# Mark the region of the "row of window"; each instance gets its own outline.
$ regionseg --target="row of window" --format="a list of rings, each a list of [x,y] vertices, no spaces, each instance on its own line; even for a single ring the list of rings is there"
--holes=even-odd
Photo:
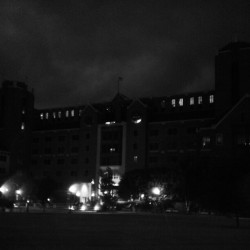
[[[198,105],[202,105],[203,103],[203,101],[204,97],[202,96],[198,96],[197,98],[193,97],[190,97],[189,100],[189,105],[192,106],[196,104],[197,103]],[[171,106],[173,107],[177,107],[177,106],[181,107],[184,106],[184,98],[180,98],[176,99],[174,98],[172,99],[171,100]],[[212,94],[207,98],[209,98],[209,102],[210,104],[214,103],[214,95]],[[164,106],[165,108],[165,103],[164,101],[166,100],[163,100],[161,104],[163,108]]]
[[[178,133],[178,129],[176,128],[168,128],[167,133],[169,135],[177,135]],[[189,127],[186,129],[186,133],[189,134],[196,134],[197,130],[197,128],[195,127]],[[152,137],[155,137],[159,135],[159,130],[155,129],[153,129],[149,131],[149,135]]]
[[[72,177],[76,177],[80,175],[79,174],[78,171],[74,170],[68,171],[66,172],[61,170],[57,170],[59,171],[54,172],[55,176],[59,177],[63,176],[68,175]],[[50,176],[54,173],[52,173],[49,171],[46,170],[42,172],[43,176],[46,177]],[[87,177],[89,175],[89,171],[87,170],[85,170],[83,174],[83,176]]]
[[[58,136],[57,140],[61,142],[66,141],[66,139],[67,137],[63,135],[59,136]],[[45,142],[52,142],[55,138],[48,136],[47,135],[44,139]],[[79,135],[72,135],[71,139],[73,140],[71,141],[79,141]],[[39,142],[41,139],[37,137],[34,137],[33,139],[33,143],[39,143]]]
[[[52,159],[45,159],[41,161],[43,162],[41,162],[37,159],[33,159],[32,161],[32,165],[36,165],[40,163],[43,163],[45,165],[50,165],[54,162],[53,161]],[[55,161],[57,165],[64,165],[66,163],[66,159],[62,158],[60,158]],[[79,160],[77,158],[73,158],[70,160],[70,164],[74,165],[79,163]],[[89,163],[89,158],[85,158],[84,162],[87,164]]]
[[[68,117],[73,117],[77,116],[80,117],[82,113],[82,112],[81,108],[80,110],[70,109],[72,110],[59,111],[55,111],[51,113],[49,112],[41,112],[40,115],[40,119],[43,120],[47,120],[51,118],[56,119],[61,119],[63,117],[70,118]]]
[[[44,150],[43,150],[45,154],[52,154],[54,151],[53,152],[52,148],[44,148]],[[57,149],[57,153],[64,153],[66,152],[66,148],[62,147],[58,147]],[[70,150],[71,153],[77,153],[79,152],[79,148],[77,147],[72,147]],[[37,148],[33,148],[32,153],[35,154],[40,154],[38,153],[42,151]],[[86,151],[89,151],[89,146],[86,146]]]

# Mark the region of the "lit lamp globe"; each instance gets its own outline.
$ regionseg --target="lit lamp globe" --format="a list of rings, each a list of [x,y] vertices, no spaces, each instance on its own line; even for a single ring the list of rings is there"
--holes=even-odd
[[[161,191],[159,187],[155,187],[153,188],[152,189],[152,193],[155,195],[160,195]]]
[[[16,194],[19,195],[23,194],[22,193],[22,190],[18,189],[17,191],[16,189]]]

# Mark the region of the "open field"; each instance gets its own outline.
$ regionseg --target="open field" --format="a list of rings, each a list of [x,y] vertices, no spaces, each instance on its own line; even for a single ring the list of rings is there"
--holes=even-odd
[[[0,213],[0,250],[11,249],[58,249],[122,249],[126,250],[133,249],[186,249],[184,250],[193,249],[209,249],[213,250],[218,249],[230,249],[245,250],[250,249],[250,221],[245,219],[241,219],[241,226],[239,229],[235,228],[235,221],[230,218],[212,216],[196,215],[147,214],[133,213],[109,213],[105,214],[99,213],[75,213],[71,214],[63,213]]]

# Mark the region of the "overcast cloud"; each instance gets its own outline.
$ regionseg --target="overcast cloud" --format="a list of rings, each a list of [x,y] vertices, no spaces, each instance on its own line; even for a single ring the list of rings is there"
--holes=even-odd
[[[179,93],[210,90],[214,88],[214,58],[219,48],[227,44],[237,35],[239,40],[250,41],[250,4],[248,0],[222,1],[165,1],[138,1],[120,0],[86,1],[82,0],[68,1],[11,1],[0,1],[0,67],[1,79],[26,81],[30,87],[34,88],[37,108],[68,106],[97,102],[111,99],[117,92],[117,77],[122,76],[121,92],[131,98],[168,95]]]

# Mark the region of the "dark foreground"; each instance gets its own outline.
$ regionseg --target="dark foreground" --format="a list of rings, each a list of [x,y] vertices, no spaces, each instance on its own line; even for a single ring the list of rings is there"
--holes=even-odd
[[[220,249],[250,249],[250,221],[245,219],[241,219],[241,226],[239,229],[235,228],[235,221],[230,218],[210,216],[205,216],[153,214],[91,214],[87,213],[83,214],[49,213],[0,213],[0,249],[16,249],[20,250],[25,249],[92,249],[122,249],[126,250],[133,249],[186,249],[213,250]]]

